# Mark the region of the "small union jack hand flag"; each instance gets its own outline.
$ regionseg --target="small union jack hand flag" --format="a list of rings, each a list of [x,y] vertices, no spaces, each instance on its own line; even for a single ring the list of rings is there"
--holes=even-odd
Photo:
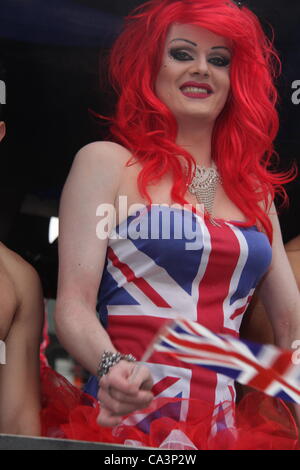
[[[198,365],[227,376],[242,384],[249,386],[263,392],[268,395],[280,398],[286,401],[300,404],[300,366],[292,362],[293,351],[283,350],[273,345],[262,345],[242,340],[226,335],[218,335],[199,324],[182,318],[178,319],[164,327],[150,347],[144,356],[149,356],[150,349],[165,353],[190,364]]]

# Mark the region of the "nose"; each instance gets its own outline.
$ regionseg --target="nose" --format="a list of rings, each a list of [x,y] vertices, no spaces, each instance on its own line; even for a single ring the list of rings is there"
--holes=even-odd
[[[200,75],[206,77],[208,77],[210,73],[209,72],[209,68],[207,60],[205,56],[202,56],[198,58],[199,59],[192,62],[190,72],[193,75]]]

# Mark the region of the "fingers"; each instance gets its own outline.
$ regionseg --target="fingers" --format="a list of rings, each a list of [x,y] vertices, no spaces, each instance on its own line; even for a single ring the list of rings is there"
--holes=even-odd
[[[98,396],[101,406],[101,411],[98,419],[99,425],[113,427],[121,422],[121,417],[137,410],[145,408],[149,406],[153,398],[151,390],[153,383],[149,370],[145,366],[134,365],[125,361],[120,361],[120,363],[110,369],[109,373],[100,379],[100,388]]]
[[[153,386],[153,380],[151,375],[149,371],[146,367],[139,364],[135,365],[134,369],[130,378],[130,381],[135,384],[137,384],[138,388],[144,390],[151,390]]]
[[[113,415],[110,411],[106,409],[101,407],[100,413],[97,419],[98,424],[105,427],[114,427],[121,423],[122,419],[122,417]]]
[[[145,391],[141,390],[135,395],[127,395],[115,389],[111,388],[110,387],[109,391],[100,389],[98,396],[101,406],[109,410],[114,414],[119,415],[125,415],[130,413],[136,410],[146,408],[151,402],[153,398],[153,394],[149,391]]]
[[[101,378],[100,383],[100,388],[107,390],[111,388],[118,390],[126,395],[130,395],[135,396],[141,388],[144,390],[151,390],[153,383],[152,378],[149,371],[145,366],[137,365],[124,361],[120,361],[118,364],[111,368],[108,374]]]

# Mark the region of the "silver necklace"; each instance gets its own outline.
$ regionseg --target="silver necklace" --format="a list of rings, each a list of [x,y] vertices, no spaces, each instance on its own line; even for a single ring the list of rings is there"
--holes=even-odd
[[[216,167],[210,167],[208,168],[196,165],[195,173],[192,181],[188,187],[190,193],[196,196],[197,201],[201,204],[203,204],[205,209],[209,215],[211,221],[214,225],[218,225],[214,220],[212,216],[213,207],[217,188],[218,184],[221,184],[221,178]]]

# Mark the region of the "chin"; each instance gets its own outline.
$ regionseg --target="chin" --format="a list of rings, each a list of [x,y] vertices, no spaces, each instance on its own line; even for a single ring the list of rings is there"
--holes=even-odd
[[[176,115],[175,116],[177,120],[177,121],[190,119],[193,120],[197,119],[201,121],[205,120],[208,124],[215,121],[217,117],[215,114],[211,114],[210,112],[199,112],[199,110],[198,110],[194,112],[181,113]]]

